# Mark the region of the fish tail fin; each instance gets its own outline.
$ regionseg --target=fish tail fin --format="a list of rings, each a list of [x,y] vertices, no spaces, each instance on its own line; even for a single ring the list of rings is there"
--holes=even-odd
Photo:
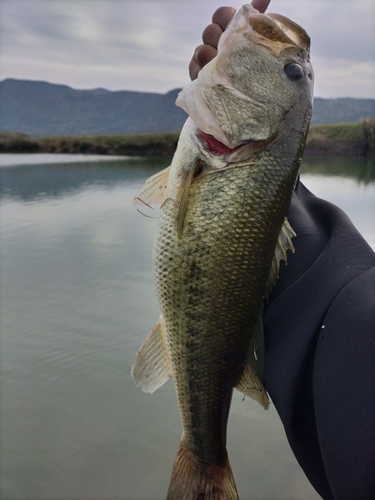
[[[228,458],[222,465],[217,465],[209,464],[200,460],[186,445],[182,439],[173,467],[172,474],[167,500],[238,500],[238,495]]]

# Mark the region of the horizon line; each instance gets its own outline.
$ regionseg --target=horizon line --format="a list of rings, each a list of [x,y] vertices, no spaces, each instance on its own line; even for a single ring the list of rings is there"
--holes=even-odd
[[[51,85],[64,86],[76,91],[90,92],[97,91],[102,91],[114,93],[117,92],[127,92],[142,93],[164,95],[173,92],[177,90],[180,91],[184,87],[176,87],[169,90],[165,92],[155,91],[145,91],[129,89],[109,89],[104,87],[80,88],[74,87],[66,83],[59,83],[41,79],[42,80],[38,80],[19,78],[11,77],[7,77],[1,80],[0,79],[0,84],[10,80],[23,82],[44,83]],[[330,99],[334,100],[343,99],[371,100],[375,100],[375,97],[355,97],[351,96],[331,97],[322,97],[314,94],[314,98],[329,100]]]

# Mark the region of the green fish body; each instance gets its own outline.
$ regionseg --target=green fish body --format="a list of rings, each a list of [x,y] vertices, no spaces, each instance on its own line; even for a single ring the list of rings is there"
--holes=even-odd
[[[183,434],[173,469],[168,499],[238,499],[226,449],[226,432],[233,388],[237,388],[267,408],[270,402],[263,384],[264,346],[262,326],[263,301],[277,278],[279,262],[293,246],[291,242],[294,233],[285,218],[299,170],[311,115],[312,75],[308,52],[309,40],[302,28],[282,16],[260,14],[250,6],[243,6],[236,14],[221,43],[217,58],[201,71],[199,79],[186,87],[177,101],[191,115],[183,129],[171,167],[151,178],[135,199],[148,203],[162,203],[153,252],[153,265],[156,288],[162,315],[139,351],[132,372],[135,382],[146,392],[153,392],[172,376],[174,380],[183,427]]]

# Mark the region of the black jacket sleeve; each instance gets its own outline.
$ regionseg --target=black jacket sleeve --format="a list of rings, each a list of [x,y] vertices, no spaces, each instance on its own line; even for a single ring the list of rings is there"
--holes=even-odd
[[[279,279],[266,304],[264,319],[266,347],[265,382],[268,391],[283,422],[291,448],[308,478],[319,494],[326,500],[375,500],[375,254],[342,211],[337,207],[312,195],[302,184],[298,182],[287,218],[297,234],[293,241],[296,252],[289,255],[287,266],[281,266]]]

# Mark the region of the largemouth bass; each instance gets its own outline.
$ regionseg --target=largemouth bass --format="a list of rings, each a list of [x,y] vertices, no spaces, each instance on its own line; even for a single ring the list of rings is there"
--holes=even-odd
[[[151,178],[136,196],[135,202],[151,205],[159,202],[161,206],[153,253],[153,266],[157,293],[162,315],[138,352],[132,371],[135,384],[151,394],[171,376],[174,381],[183,427],[182,439],[173,468],[167,499],[205,500],[234,499],[238,497],[226,450],[226,430],[233,388],[237,388],[267,408],[270,402],[263,384],[264,346],[262,323],[263,300],[276,281],[280,261],[292,247],[294,232],[285,219],[298,174],[311,115],[313,74],[309,58],[310,39],[304,30],[294,22],[278,14],[261,14],[250,5],[244,5],[237,12],[220,40],[217,57],[201,70],[198,79],[185,86],[176,103],[188,112],[189,117],[183,128],[171,166]]]

